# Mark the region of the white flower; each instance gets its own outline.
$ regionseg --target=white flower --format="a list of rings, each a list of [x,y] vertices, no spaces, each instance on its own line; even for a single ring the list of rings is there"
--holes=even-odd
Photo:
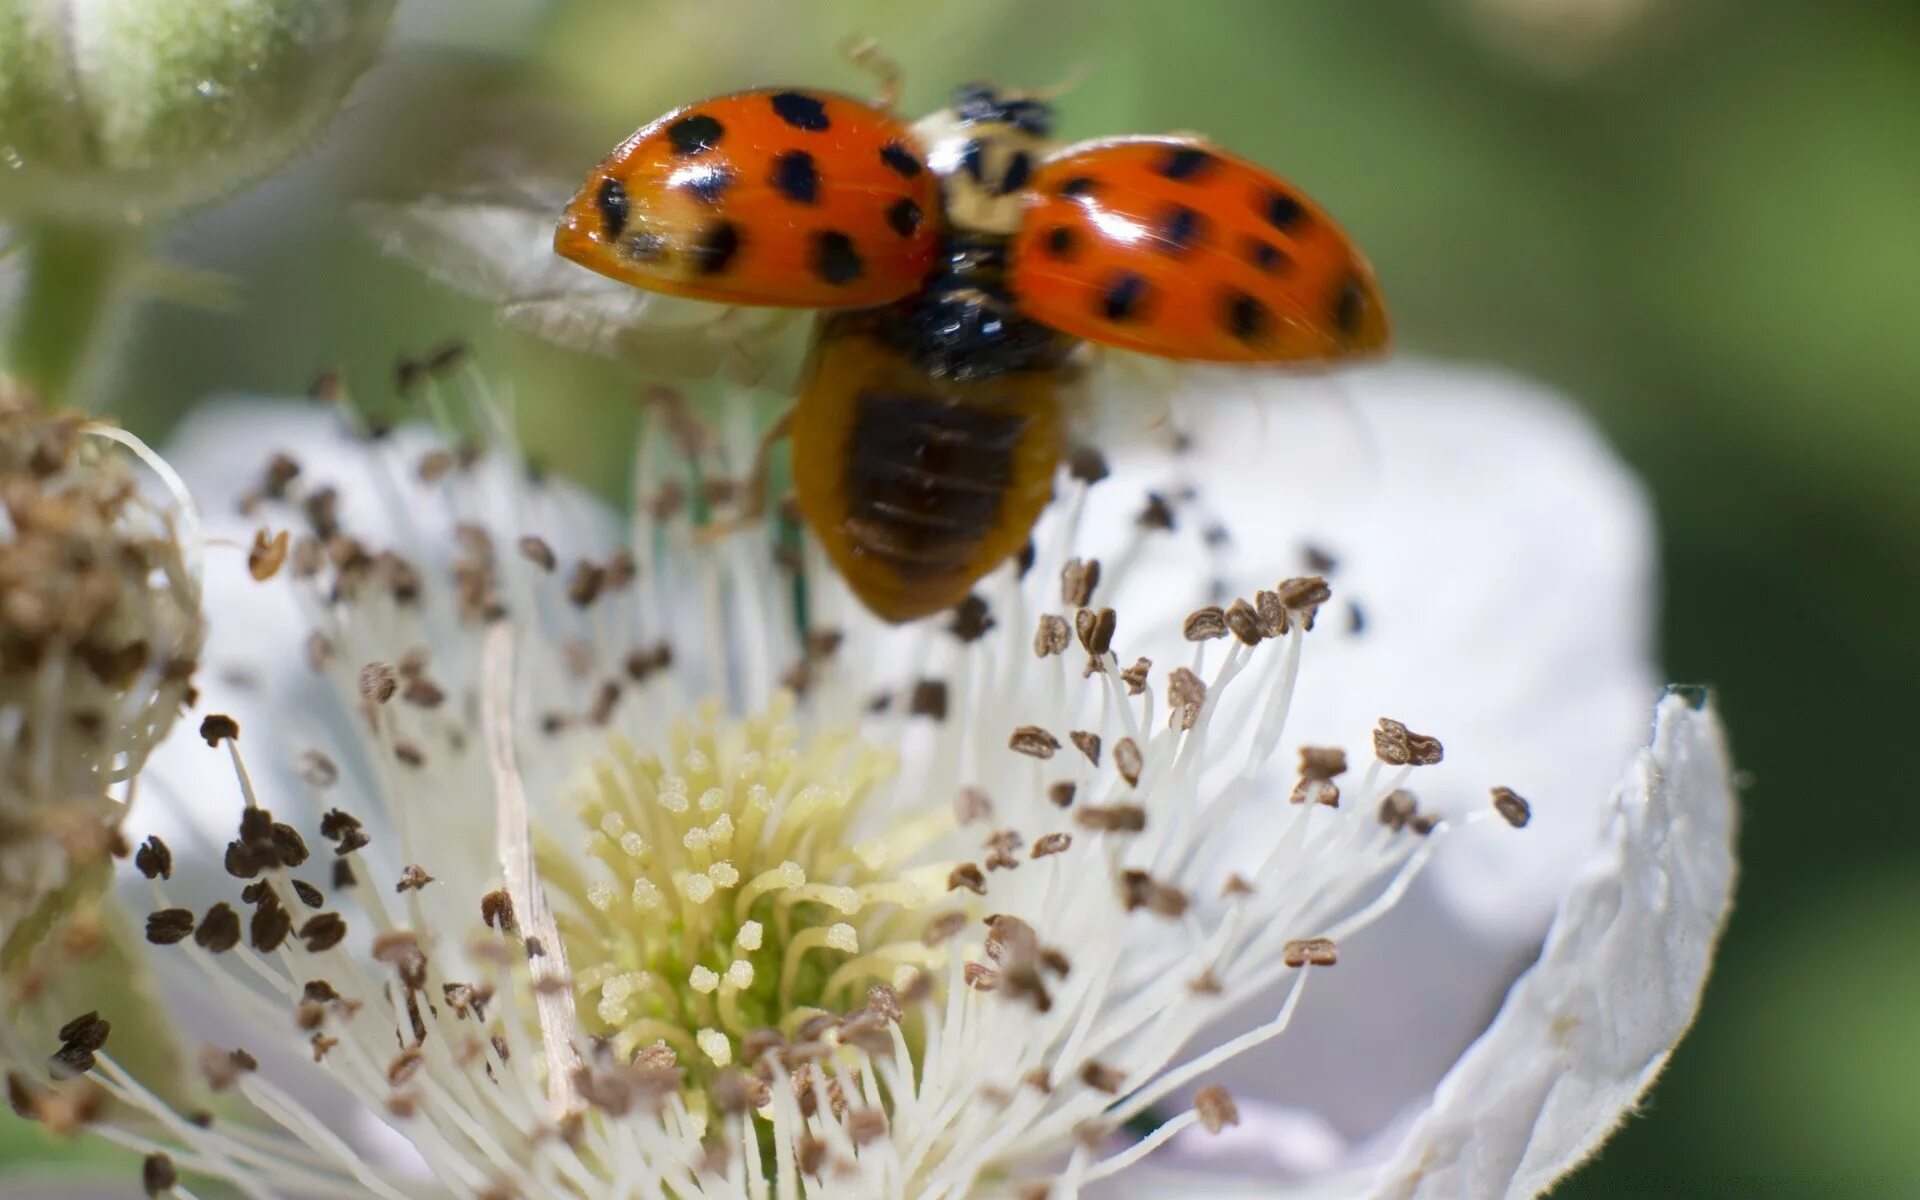
[[[1566,536],[1536,546],[1525,514],[1636,511],[1613,466],[1565,419],[1490,381],[1390,372],[1354,379],[1355,411],[1380,431],[1381,494],[1393,496],[1405,448],[1460,430],[1495,519],[1445,494],[1398,496],[1380,534],[1295,523],[1329,500],[1308,454],[1243,498],[1207,457],[1121,461],[1103,483],[1068,482],[1036,533],[1031,569],[999,571],[955,618],[894,630],[868,619],[807,550],[799,579],[758,529],[705,540],[689,513],[729,502],[722,479],[752,441],[743,408],[707,446],[658,409],[636,473],[642,520],[626,550],[577,551],[567,539],[607,524],[564,488],[522,484],[504,452],[473,465],[408,433],[343,455],[305,418],[227,409],[201,419],[179,453],[210,507],[243,490],[269,497],[248,520],[312,527],[289,564],[329,705],[277,668],[254,691],[211,699],[240,718],[202,726],[236,772],[220,785],[167,749],[175,789],[201,805],[225,796],[230,885],[190,901],[188,872],[153,880],[151,932],[224,1002],[266,1023],[203,1056],[209,1082],[238,1089],[281,1134],[185,1123],[140,1090],[81,1027],[69,1056],[149,1120],[107,1124],[106,1135],[258,1192],[560,1196],[1141,1194],[1169,1169],[1215,1166],[1163,1148],[1239,1120],[1229,1093],[1207,1085],[1232,1058],[1285,1038],[1300,1003],[1367,960],[1368,931],[1407,899],[1426,862],[1504,872],[1540,853],[1573,878],[1541,961],[1396,1145],[1324,1181],[1358,1194],[1527,1194],[1578,1161],[1635,1098],[1691,1015],[1729,887],[1727,770],[1712,715],[1665,700],[1651,751],[1599,750],[1628,775],[1603,827],[1605,784],[1522,753],[1538,714],[1507,701],[1594,713],[1619,681],[1525,636],[1560,624],[1525,605],[1550,601],[1582,550]],[[278,1030],[409,1141],[432,1182],[325,1126],[301,1099],[311,1067],[252,1069]],[[216,621],[244,606],[250,657],[274,667],[299,638],[272,595],[212,585]],[[1460,889],[1440,875],[1418,900],[1473,925],[1500,888]],[[1387,1026],[1343,1070],[1363,1078],[1419,1033]],[[1332,592],[1306,570],[1276,569],[1304,538],[1337,555]],[[296,456],[223,490],[263,434]],[[1241,604],[1208,607],[1209,579],[1257,570]],[[1519,928],[1553,908],[1515,868]],[[1308,432],[1309,415],[1277,408],[1263,446]],[[1170,1195],[1237,1187],[1225,1173],[1183,1174]],[[486,438],[505,451],[504,425],[482,404]]]

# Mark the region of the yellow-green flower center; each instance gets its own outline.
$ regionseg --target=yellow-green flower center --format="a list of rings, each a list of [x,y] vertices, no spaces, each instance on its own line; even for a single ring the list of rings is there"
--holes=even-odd
[[[792,697],[783,695],[760,717],[725,720],[711,704],[667,733],[664,749],[649,753],[616,736],[573,798],[586,832],[583,845],[548,836],[539,850],[541,875],[558,894],[559,928],[571,964],[582,1018],[624,1058],[660,1041],[673,1049],[695,1087],[735,1060],[745,1036],[768,1028],[794,1038],[810,1018],[859,1008],[873,982],[893,984],[940,961],[940,951],[923,944],[918,912],[945,892],[946,866],[912,864],[923,847],[953,826],[951,814],[917,807],[911,820],[885,824],[876,798],[898,770],[894,756],[845,732],[802,732],[792,719]]]

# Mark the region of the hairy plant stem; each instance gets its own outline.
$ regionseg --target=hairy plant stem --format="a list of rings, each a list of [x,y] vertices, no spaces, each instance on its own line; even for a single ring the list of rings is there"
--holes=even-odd
[[[24,278],[17,308],[7,319],[4,343],[0,343],[0,370],[26,386],[48,407],[98,408],[113,352],[128,326],[133,300],[131,269],[138,261],[142,240],[138,235],[91,226],[40,224],[18,230]]]

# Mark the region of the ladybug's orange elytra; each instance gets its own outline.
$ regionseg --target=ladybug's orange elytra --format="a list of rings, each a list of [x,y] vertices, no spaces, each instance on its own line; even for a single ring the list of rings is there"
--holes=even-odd
[[[567,208],[555,237],[556,251],[581,265],[644,289],[723,303],[841,310],[822,319],[790,427],[796,501],[804,519],[854,593],[883,620],[908,621],[960,603],[980,578],[1020,550],[1050,496],[1090,342],[1177,360],[1290,365],[1343,362],[1383,352],[1390,334],[1373,271],[1329,215],[1290,185],[1256,165],[1195,139],[1123,138],[1057,149],[1048,100],[976,84],[959,89],[954,104],[908,127],[890,112],[847,97],[803,89],[766,89],[729,95],[673,112],[636,132],[593,171]]]

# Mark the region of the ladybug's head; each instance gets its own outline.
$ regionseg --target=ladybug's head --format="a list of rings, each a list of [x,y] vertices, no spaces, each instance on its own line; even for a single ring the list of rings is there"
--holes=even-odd
[[[954,228],[967,233],[1010,234],[1018,228],[1027,183],[1041,159],[1058,147],[1050,138],[1054,118],[1052,104],[1038,94],[999,90],[981,82],[957,88],[953,105],[930,114],[915,124],[914,132],[930,168],[941,178],[947,219]]]
[[[1055,118],[1051,102],[1033,94],[1010,91],[1002,92],[990,84],[977,82],[962,85],[956,89],[953,111],[962,120],[970,123],[1007,125],[1036,137],[1044,138],[1050,136]]]

